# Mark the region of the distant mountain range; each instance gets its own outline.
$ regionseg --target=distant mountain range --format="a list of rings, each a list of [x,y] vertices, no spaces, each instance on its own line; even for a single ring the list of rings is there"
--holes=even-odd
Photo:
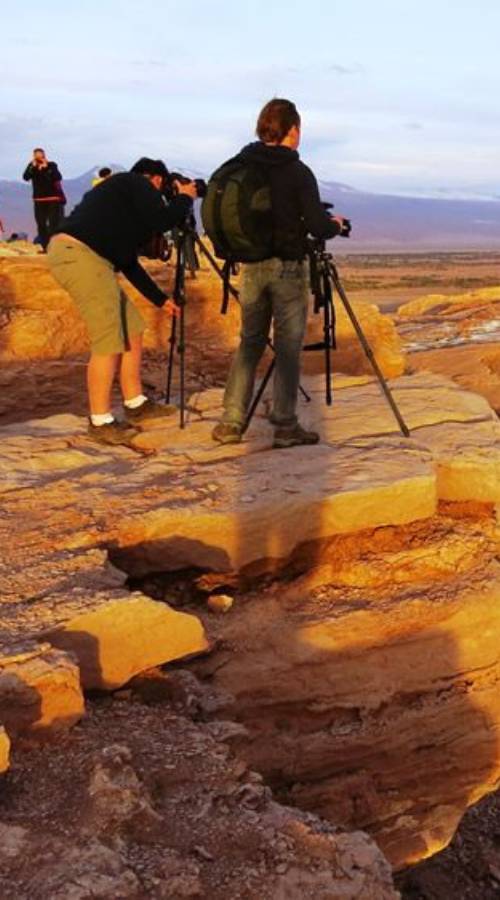
[[[338,241],[335,248],[340,252],[402,252],[440,250],[500,250],[500,201],[434,199],[367,193],[336,182],[322,182],[320,186],[322,200],[335,203],[335,211],[350,218],[353,225],[352,237],[347,241]],[[23,230],[33,237],[34,231],[30,185],[23,182],[0,179],[0,218],[8,235]],[[67,210],[72,208],[90,188],[96,169],[92,169],[76,178],[64,180],[64,188],[68,201]]]

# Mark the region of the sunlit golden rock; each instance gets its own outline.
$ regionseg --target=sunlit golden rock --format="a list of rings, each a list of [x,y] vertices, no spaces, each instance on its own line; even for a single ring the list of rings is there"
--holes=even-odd
[[[78,662],[84,689],[116,689],[130,680],[133,676],[150,668],[207,650],[208,646],[201,623],[196,617],[174,610],[164,603],[157,602],[137,593],[113,600],[108,600],[105,595],[94,598],[88,611],[71,618],[58,628],[43,634],[52,644],[73,654]]]
[[[6,731],[1,725],[0,727],[0,773],[4,772],[9,768],[10,762],[10,741]]]
[[[43,737],[68,728],[81,718],[85,710],[78,667],[71,655],[52,648],[48,643],[36,645],[33,641],[23,646],[0,647],[0,718],[11,737],[30,734],[37,734]]]
[[[496,411],[500,412],[500,287],[491,287],[456,295],[425,295],[398,308],[397,325],[403,344],[410,357],[409,365],[412,371],[430,370],[451,378],[462,387],[482,394]]]
[[[57,359],[87,352],[88,344],[85,327],[70,297],[55,281],[49,272],[45,257],[0,259],[0,360],[8,361],[17,360]],[[204,265],[194,280],[186,279],[186,319],[189,336],[203,354],[205,345],[212,342],[219,352],[233,352],[239,341],[239,308],[236,300],[231,300],[227,315],[220,315],[222,285],[218,276]],[[400,341],[391,318],[381,314],[375,306],[358,302],[354,306],[363,329],[382,370],[388,378],[402,374],[405,364]],[[370,371],[370,366],[342,306],[338,302],[337,329],[338,350],[331,356],[336,371],[359,373]],[[171,325],[170,316],[147,301],[124,279],[123,286],[138,306],[147,324],[144,339],[146,348],[167,351]],[[168,291],[172,288],[173,268],[154,262],[145,264],[158,282]],[[323,355],[318,352],[305,354],[304,363],[306,372],[322,371]],[[322,316],[311,316],[309,333],[306,342],[315,341],[322,338]]]

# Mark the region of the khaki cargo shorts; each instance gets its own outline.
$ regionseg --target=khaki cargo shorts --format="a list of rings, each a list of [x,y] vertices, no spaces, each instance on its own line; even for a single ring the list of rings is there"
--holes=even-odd
[[[145,323],[137,309],[120,287],[112,264],[81,242],[65,234],[58,234],[51,239],[47,254],[48,265],[53,276],[70,295],[86,323],[90,339],[92,353],[103,355],[121,353],[129,349],[130,338],[145,331]]]

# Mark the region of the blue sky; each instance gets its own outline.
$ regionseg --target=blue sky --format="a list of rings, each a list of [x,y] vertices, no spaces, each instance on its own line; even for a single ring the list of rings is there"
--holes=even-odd
[[[58,160],[66,178],[77,175],[97,164],[118,162],[128,166],[140,155],[162,156],[170,167],[206,174],[253,137],[256,116],[262,104],[274,95],[294,98],[304,118],[301,154],[322,180],[339,181],[360,189],[382,192],[434,195],[500,197],[500,139],[498,43],[500,39],[500,4],[495,0],[381,0],[307,0],[299,5],[285,0],[214,0],[210,3],[162,0],[81,0],[75,8],[65,0],[25,1],[21,4],[5,4],[1,14],[2,50],[0,61],[0,177],[17,178],[36,144],[46,147],[49,157]]]

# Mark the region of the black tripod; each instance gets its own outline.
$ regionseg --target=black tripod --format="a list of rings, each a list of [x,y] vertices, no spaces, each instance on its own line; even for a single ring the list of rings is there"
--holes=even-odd
[[[332,381],[331,351],[336,348],[335,333],[335,310],[333,300],[334,290],[338,293],[367,357],[376,375],[383,392],[396,419],[402,434],[406,437],[410,436],[409,430],[403,419],[385,379],[382,373],[343,288],[331,253],[327,252],[325,241],[315,241],[311,243],[310,257],[311,288],[314,298],[314,309],[316,313],[323,309],[323,341],[308,345],[302,349],[309,351],[323,350],[325,357],[325,403],[330,406],[333,400]],[[254,397],[245,422],[244,431],[248,427],[266,388],[275,366],[275,359],[273,359]]]
[[[184,429],[185,425],[185,307],[186,303],[185,292],[186,244],[190,228],[187,219],[184,224],[178,227],[175,239],[176,259],[176,264],[173,295],[173,299],[179,310],[179,314],[172,317],[171,331],[169,340],[170,348],[167,369],[166,402],[170,404],[174,359],[174,355],[176,348],[179,356],[180,429]],[[179,324],[179,333],[176,332]]]

